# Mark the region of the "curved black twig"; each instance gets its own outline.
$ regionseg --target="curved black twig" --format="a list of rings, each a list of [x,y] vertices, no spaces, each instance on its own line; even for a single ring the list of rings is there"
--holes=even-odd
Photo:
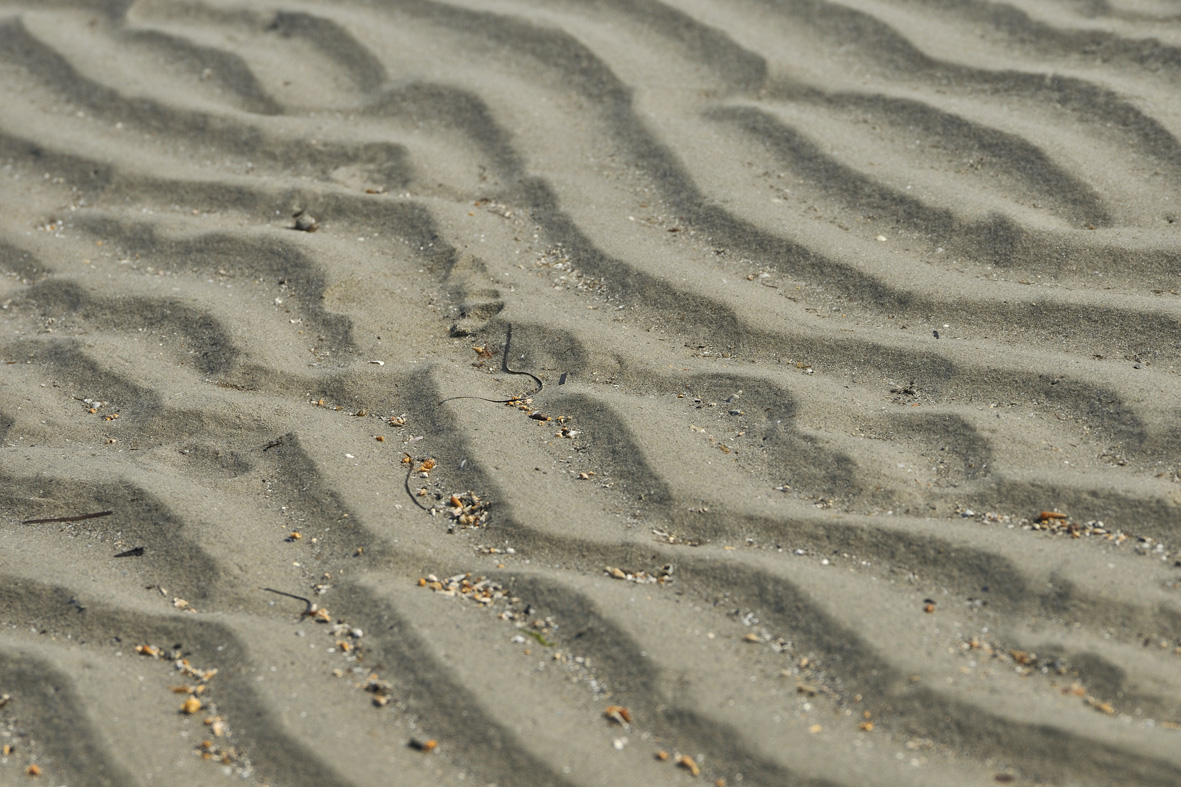
[[[412,501],[421,509],[428,512],[430,509],[418,500],[418,499],[411,489],[409,481],[414,471],[414,464],[412,460],[409,464],[409,468],[405,480],[405,488]]]
[[[507,330],[502,357],[502,371],[508,374],[529,376],[536,384],[538,388],[531,393],[520,396],[514,396],[506,399],[496,400],[484,397],[468,395],[455,396],[443,399],[438,404],[456,400],[471,399],[495,403],[505,404],[519,402],[540,392],[544,386],[542,380],[531,372],[513,370],[508,365],[512,334],[512,323],[507,324]],[[429,511],[432,509],[421,502],[410,487],[410,480],[414,472],[414,462],[411,460],[404,482],[404,486],[407,493],[416,506],[425,511]]]
[[[529,376],[537,385],[537,390],[527,395],[531,396],[535,395],[541,391],[543,387],[543,383],[538,377],[527,371],[515,371],[510,369],[507,364],[508,359],[512,333],[512,325],[510,322],[507,327],[506,341],[502,358],[502,370],[507,373],[512,374]]]
[[[304,613],[301,615],[304,617],[311,615],[313,604],[311,600],[307,598],[279,590],[263,587],[265,588],[259,588],[264,591],[273,593],[279,595],[284,596],[304,602],[306,606]]]
[[[508,323],[507,332],[502,359],[502,371],[509,374],[529,376],[537,385],[537,389],[531,393],[520,396],[516,396],[501,400],[495,400],[484,397],[465,395],[450,397],[440,401],[439,404],[455,400],[472,399],[494,403],[512,403],[527,397],[533,396],[540,392],[544,386],[543,382],[535,375],[527,371],[517,371],[509,368],[507,362],[509,356],[512,334],[512,324]]]

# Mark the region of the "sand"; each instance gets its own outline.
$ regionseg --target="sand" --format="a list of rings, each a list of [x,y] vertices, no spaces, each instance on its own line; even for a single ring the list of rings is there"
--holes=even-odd
[[[1178,784],[1181,780],[1181,303],[1181,20],[1174,4],[1144,0],[1003,4],[976,0],[301,1],[4,2],[0,23],[0,726],[0,782],[69,785],[230,784],[781,785]]]

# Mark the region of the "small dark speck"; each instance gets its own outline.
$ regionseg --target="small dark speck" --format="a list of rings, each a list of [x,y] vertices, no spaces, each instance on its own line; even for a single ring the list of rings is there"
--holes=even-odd
[[[133,548],[117,554],[114,557],[118,558],[143,556],[146,547],[140,546],[137,547]]]
[[[558,385],[564,385],[566,382],[569,373],[562,373],[559,379]]]
[[[933,330],[933,335],[935,339],[939,339],[940,338],[939,333],[937,330]]]

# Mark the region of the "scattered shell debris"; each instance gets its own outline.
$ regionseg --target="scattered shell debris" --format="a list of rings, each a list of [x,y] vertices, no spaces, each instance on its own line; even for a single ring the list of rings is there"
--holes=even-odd
[[[212,741],[207,739],[202,741],[198,747],[198,752],[203,759],[220,763],[229,766],[241,761],[242,756],[236,747],[230,746],[221,746]]]
[[[609,566],[605,567],[605,573],[613,578],[640,584],[672,584],[673,580],[674,565],[666,564],[659,569],[654,575],[644,571],[629,572],[619,568]]]
[[[1024,651],[1014,648],[1005,648],[974,637],[960,644],[960,651],[973,654],[977,659],[981,656],[993,661],[1013,664],[1015,672],[1023,677],[1039,674],[1051,676],[1075,676],[1079,674],[1065,658],[1051,656],[1039,656],[1036,652]],[[1091,695],[1079,681],[1075,680],[1068,686],[1057,686],[1063,695],[1076,696],[1089,706],[1107,715],[1116,715],[1117,711],[1112,704]],[[1169,642],[1161,640],[1161,647],[1169,647]],[[1181,648],[1176,649],[1181,654]]]
[[[432,490],[426,486],[421,486],[416,490],[411,489],[411,494],[419,498],[429,498],[433,494],[434,502],[429,505],[424,503],[419,504],[433,516],[444,513],[450,517],[448,532],[454,532],[457,527],[468,528],[478,528],[487,526],[492,502],[471,491],[444,493]],[[432,458],[423,459],[414,467],[414,458],[409,454],[404,454],[400,464],[411,467],[410,475],[423,479],[429,479],[431,471],[437,467],[438,461]],[[409,489],[409,477],[406,484]]]
[[[505,401],[506,406],[513,407],[525,413],[532,420],[538,421],[540,425],[555,423],[560,426],[560,431],[554,434],[557,436],[572,439],[580,435],[582,432],[567,425],[574,419],[565,415],[552,416],[532,407],[533,401],[532,397],[514,397]]]
[[[525,655],[531,655],[533,644],[555,649],[548,654],[550,661],[557,663],[574,673],[571,680],[584,684],[595,696],[609,696],[610,690],[606,682],[594,673],[591,658],[558,649],[559,642],[552,638],[560,625],[550,616],[540,617],[536,607],[511,594],[500,584],[479,576],[473,577],[469,572],[442,579],[431,573],[417,579],[417,585],[448,596],[466,598],[485,608],[490,608],[502,599],[505,603],[496,616],[500,621],[513,623],[516,632],[509,641],[514,644],[526,646],[523,651]]]
[[[457,575],[441,580],[433,574],[429,574],[424,577],[420,577],[417,583],[420,587],[426,587],[436,592],[444,595],[465,597],[479,604],[490,606],[498,600],[508,598],[508,594],[499,584],[483,577],[477,577],[473,578],[470,573]]]
[[[516,549],[511,547],[497,547],[485,545],[479,545],[476,549],[477,552],[481,554],[494,555],[516,555]]]
[[[384,707],[391,701],[393,688],[392,684],[388,681],[379,678],[378,674],[370,674],[363,686],[363,690],[374,695],[372,702],[376,707]]]
[[[675,545],[681,545],[693,547],[701,546],[708,542],[697,538],[686,538],[658,528],[651,531],[658,538],[654,539],[659,543],[665,543]]]
[[[489,513],[489,503],[470,491],[457,494],[451,494],[445,504],[445,511],[452,519],[451,530],[456,526],[471,528],[483,527],[487,525]]]
[[[217,713],[215,705],[210,698],[209,683],[218,673],[217,668],[203,669],[196,667],[176,649],[170,650],[150,644],[141,644],[134,648],[135,652],[146,657],[171,662],[175,670],[194,683],[174,685],[169,687],[170,692],[188,695],[177,710],[181,715],[197,717],[201,715],[203,725],[213,737],[219,739],[231,737],[232,733],[223,717]],[[196,748],[197,754],[207,761],[213,761],[229,767],[243,777],[249,776],[253,770],[249,759],[234,746],[216,744],[206,738]]]
[[[963,518],[973,518],[985,524],[1005,524],[1027,530],[1043,532],[1075,539],[1086,537],[1098,538],[1119,546],[1130,543],[1137,554],[1143,555],[1154,554],[1164,561],[1170,560],[1176,551],[1156,539],[1149,537],[1138,537],[1107,525],[1102,520],[1074,521],[1067,514],[1053,510],[1042,510],[1032,519],[1022,518],[991,512],[978,513],[970,509],[960,508],[956,513]]]
[[[327,609],[310,602],[307,608],[300,617],[310,617],[317,622],[326,624],[326,628],[317,630],[324,631],[332,642],[327,652],[338,654],[346,661],[354,665],[349,668],[353,674],[363,675],[369,672],[366,682],[354,684],[355,688],[374,694],[372,702],[376,707],[384,707],[392,701],[392,685],[361,665],[366,658],[362,641],[365,635],[363,629],[354,626],[342,619],[334,619]],[[321,594],[331,589],[332,585],[321,583],[312,586],[316,593]],[[343,677],[346,670],[337,668],[331,671],[337,677]]]

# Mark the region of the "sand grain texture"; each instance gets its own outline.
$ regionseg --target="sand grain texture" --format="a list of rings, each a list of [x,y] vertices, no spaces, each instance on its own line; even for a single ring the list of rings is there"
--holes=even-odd
[[[786,785],[1176,784],[1181,781],[1181,382],[1181,204],[1181,16],[1171,4],[1145,1],[699,0],[298,2],[0,2],[0,695],[0,781],[80,785],[215,784]]]

